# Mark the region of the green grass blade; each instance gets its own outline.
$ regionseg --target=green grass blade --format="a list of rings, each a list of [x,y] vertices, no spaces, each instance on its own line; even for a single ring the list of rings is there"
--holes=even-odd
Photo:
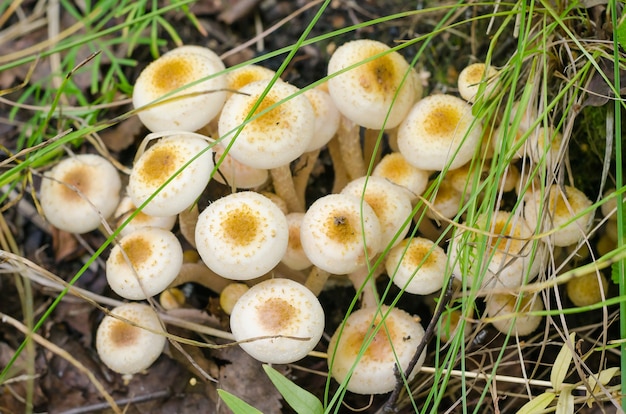
[[[236,414],[263,414],[262,412],[247,403],[234,395],[222,389],[217,390],[219,396],[230,409]]]
[[[263,365],[263,368],[272,382],[284,399],[298,414],[322,414],[324,411],[322,404],[319,399],[312,394],[291,381],[269,365]]]

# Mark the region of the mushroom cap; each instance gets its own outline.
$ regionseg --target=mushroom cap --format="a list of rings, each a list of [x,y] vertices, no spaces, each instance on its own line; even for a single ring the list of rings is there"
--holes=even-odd
[[[224,70],[224,65],[217,55],[209,49],[198,46],[182,46],[167,53],[151,63],[141,72],[134,86],[132,99],[134,107],[138,108],[151,103],[169,93],[190,83],[215,74]],[[224,76],[218,76],[201,82],[193,86],[184,89],[168,98],[195,93],[201,93],[196,96],[190,96],[158,104],[138,113],[138,117],[146,127],[152,131],[176,130],[183,131],[195,131],[207,124],[218,114],[223,105],[226,98],[226,81]]]
[[[177,217],[176,215],[166,216],[152,216],[147,214],[143,211],[141,211],[121,230],[120,235],[124,236],[132,232],[137,229],[144,227],[155,227],[170,230],[174,227]],[[116,227],[118,227],[127,220],[130,215],[136,210],[136,207],[128,196],[123,197],[115,211],[114,215]]]
[[[492,325],[501,333],[507,334],[513,325],[512,332],[518,335],[523,336],[529,335],[537,329],[541,323],[542,317],[538,315],[531,315],[527,312],[540,311],[544,310],[544,306],[543,301],[540,295],[527,295],[522,297],[520,301],[519,307],[515,307],[519,296],[512,294],[497,294],[486,297],[486,313],[491,319],[500,316],[504,318],[491,321]],[[516,314],[515,318],[511,314]],[[510,315],[512,317],[503,317]]]
[[[213,168],[212,151],[208,149],[209,145],[204,139],[198,137],[186,135],[174,135],[160,140],[142,154],[130,174],[128,188],[129,195],[136,206],[140,206],[150,197],[172,176],[181,168],[201,151],[206,151],[188,165],[165,186],[162,191],[155,195],[142,210],[146,214],[157,216],[169,216],[178,214],[192,205],[208,184]]]
[[[468,238],[464,237],[465,230],[461,230],[451,239],[447,252],[450,259],[450,263],[454,263],[454,273],[456,277],[466,279],[470,286],[475,277],[483,277],[481,287],[520,287],[524,281],[529,281],[537,276],[542,264],[541,252],[537,251],[535,256],[531,258],[533,243],[532,232],[523,218],[504,211],[499,211],[491,215],[489,220],[487,215],[478,216],[475,227],[488,232],[489,236],[470,231]],[[478,255],[484,245],[484,255],[481,260]]]
[[[475,119],[471,111],[471,105],[456,96],[440,94],[426,97],[416,103],[412,108],[398,129],[398,147],[403,156],[413,165],[424,170],[442,171],[446,166],[450,169],[459,168],[470,160],[481,143],[482,133],[480,122]]]
[[[380,176],[396,184],[404,187],[409,190],[413,198],[419,195],[422,195],[427,187],[429,175],[427,171],[417,168],[412,165],[398,152],[394,152],[384,156],[372,172],[372,176]]]
[[[153,227],[144,227],[136,230],[123,237],[118,244],[114,246],[106,263],[106,272],[107,280],[112,290],[122,297],[133,300],[142,300],[160,293],[168,287],[178,274],[183,262],[183,252],[181,244],[173,233],[167,230]]]
[[[418,320],[406,312],[398,308],[390,309],[386,306],[381,306],[379,313],[375,307],[361,309],[352,313],[348,318],[343,326],[338,328],[331,339],[328,348],[328,357],[330,372],[333,378],[341,384],[348,377],[350,370],[354,367],[352,374],[346,386],[347,390],[359,394],[380,394],[390,392],[395,386],[396,382],[395,371],[397,362],[402,370],[406,369],[424,335],[424,330]],[[425,348],[409,378],[410,381],[419,370],[423,363],[426,353]],[[380,327],[365,351],[359,356],[363,344],[370,337],[373,329]],[[389,311],[388,315],[383,321],[381,317]]]
[[[254,286],[244,293],[236,303],[232,311],[230,321],[231,330],[236,340],[240,341],[265,336],[288,336],[293,338],[284,337],[261,339],[240,344],[241,348],[257,360],[267,363],[289,363],[297,361],[306,356],[318,343],[323,333],[325,320],[323,309],[317,298],[308,288],[292,280],[278,278],[264,281]],[[309,338],[304,340],[294,338]]]
[[[301,225],[304,217],[304,213],[297,212],[293,212],[286,215],[289,229],[289,241],[287,250],[281,261],[290,268],[296,270],[303,270],[313,265],[304,252],[300,239]]]
[[[366,264],[365,247],[370,258],[380,251],[382,232],[379,221],[373,209],[365,202],[354,196],[346,194],[330,194],[316,200],[306,212],[301,225],[301,240],[302,246],[307,256],[312,263],[321,269],[333,274],[346,274],[354,271]]]
[[[481,83],[486,83],[483,92],[483,96],[488,97],[497,89],[498,85],[497,79],[498,71],[492,66],[488,66],[484,63],[474,63],[464,68],[459,75],[458,80],[458,85],[459,93],[463,99],[469,102],[475,102]]]
[[[446,176],[437,187],[434,196],[430,197],[434,211],[430,209],[427,210],[427,217],[435,220],[439,220],[441,216],[450,219],[457,215],[464,199],[464,195],[455,189],[447,176]],[[419,219],[419,214],[414,217]]]
[[[96,348],[99,356],[106,366],[112,370],[121,374],[133,374],[148,368],[160,355],[167,339],[164,335],[151,332],[146,329],[159,332],[163,331],[157,314],[147,305],[136,303],[127,303],[111,310],[111,314],[134,322],[138,326],[134,326],[109,315],[105,316],[97,330],[96,337]]]
[[[590,207],[592,203],[582,191],[570,186],[564,186],[564,191],[557,185],[552,185],[549,190],[547,196],[538,190],[528,192],[525,196],[524,214],[526,221],[547,231],[557,230],[549,236],[550,243],[556,246],[567,246],[577,243],[587,235],[594,212],[583,213],[584,210]],[[541,211],[543,216],[539,217]]]
[[[44,174],[40,190],[40,203],[46,218],[52,225],[64,231],[72,233],[85,233],[96,229],[107,218],[112,215],[120,199],[121,180],[116,170],[110,162],[101,156],[93,154],[82,154],[63,159],[49,171]]]
[[[412,214],[412,206],[409,192],[402,187],[394,184],[384,178],[375,176],[369,177],[361,177],[354,180],[347,184],[341,192],[341,194],[349,194],[359,198],[363,196],[365,201],[374,211],[380,222],[382,233],[381,246],[395,246],[405,237],[408,232],[410,223],[404,224]],[[392,239],[397,236],[395,240],[391,245]]]
[[[424,295],[430,294],[442,288],[444,281],[447,261],[447,257],[443,249],[428,239],[417,237],[410,239],[405,239],[388,253],[385,264],[388,275],[395,285],[409,293]]]
[[[420,84],[412,69],[401,54],[393,51],[331,78],[327,81],[329,92],[339,111],[354,123],[372,129],[383,129],[384,122],[391,107],[391,111],[384,128],[389,129],[398,126],[416,100],[420,97],[422,92]],[[361,39],[345,43],[335,50],[329,61],[327,74],[331,75],[358,63],[390,50],[388,46],[375,40]],[[394,95],[400,89],[395,100]],[[402,86],[401,81],[406,77]]]
[[[271,200],[257,193],[248,191],[227,195],[210,204],[199,216],[196,226],[195,237],[197,249],[204,263],[212,270],[223,277],[235,280],[247,280],[262,276],[277,265],[286,252],[289,236],[288,224],[284,214]]]
[[[225,75],[227,87],[229,90],[236,91],[253,82],[272,79],[275,75],[275,71],[256,64],[252,64],[244,66],[229,71]],[[232,92],[229,92],[228,97],[232,96]],[[278,81],[280,81],[279,77]]]
[[[299,90],[295,86],[282,82],[277,82],[272,87],[256,110],[255,115],[284,99],[288,100],[245,125],[237,137],[230,150],[230,155],[242,163],[255,168],[266,169],[275,168],[289,163],[301,155],[307,148],[313,137],[314,125],[314,111],[308,99],[302,95],[294,96]],[[224,105],[218,122],[219,133],[223,138],[222,145],[227,146],[234,139],[236,130],[241,126],[267,86],[270,81],[257,81],[248,84],[240,90],[241,94],[233,94]]]

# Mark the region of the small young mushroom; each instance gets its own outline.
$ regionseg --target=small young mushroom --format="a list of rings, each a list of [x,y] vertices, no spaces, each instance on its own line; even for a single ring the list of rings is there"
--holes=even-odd
[[[280,364],[295,362],[306,356],[318,343],[323,333],[325,320],[322,307],[313,293],[301,284],[288,279],[277,278],[264,281],[250,288],[235,304],[231,314],[230,323],[232,333],[237,341],[248,341],[239,344],[243,350],[259,361]],[[254,338],[269,337],[262,339]]]
[[[551,233],[548,238],[553,245],[563,247],[577,243],[585,237],[590,227],[594,212],[593,210],[585,212],[592,204],[583,192],[571,186],[563,186],[553,185],[547,192],[538,190],[527,192],[525,196],[524,216],[527,222],[537,226]]]
[[[40,203],[45,217],[54,226],[64,231],[72,233],[84,233],[94,230],[113,213],[120,199],[121,180],[116,170],[111,163],[101,156],[93,154],[82,154],[63,159],[49,171],[44,173],[40,191]]]
[[[140,206],[147,201],[150,197],[154,196],[142,210],[146,214],[157,216],[169,216],[178,214],[192,205],[208,184],[214,166],[212,158],[212,152],[209,148],[209,144],[205,139],[195,136],[181,134],[164,138],[160,140],[141,154],[134,166],[129,178],[128,191],[129,195],[136,206]],[[178,175],[174,174],[202,151],[204,152],[183,169]],[[173,179],[167,183],[163,189],[155,195],[156,191],[174,175]]]
[[[580,307],[592,305],[600,302],[606,298],[608,293],[608,283],[606,277],[600,272],[591,272],[584,275],[576,277],[568,282],[566,286],[566,291],[569,298],[574,305]]]
[[[417,237],[403,240],[388,253],[385,264],[388,275],[395,285],[409,293],[423,295],[431,294],[442,288],[444,281],[447,261],[447,257],[443,249],[428,239]]]
[[[286,252],[289,235],[288,225],[284,214],[272,201],[257,193],[248,191],[227,195],[210,204],[200,215],[196,226],[195,239],[198,252],[206,266],[225,278],[236,280],[249,280],[265,274],[278,264]]]
[[[300,239],[301,225],[304,217],[304,213],[288,213],[286,217],[289,229],[289,241],[287,250],[281,261],[290,268],[296,270],[303,270],[313,265],[304,252]]]
[[[346,194],[330,194],[316,200],[306,212],[301,225],[301,240],[302,246],[309,260],[316,266],[330,273],[337,274],[345,274],[353,272],[366,264],[366,258],[373,258],[382,246],[381,242],[382,234],[380,223],[373,209],[365,202],[354,196]]]
[[[542,261],[541,252],[537,251],[533,258],[533,244],[532,233],[526,221],[518,215],[502,211],[498,211],[490,215],[485,214],[478,217],[475,224],[477,228],[488,233],[488,237],[483,232],[476,232],[461,230],[451,239],[447,252],[450,259],[450,263],[454,265],[454,273],[456,277],[462,277],[471,286],[476,278],[482,278],[482,283],[476,286],[489,287],[517,287],[530,281],[538,275]],[[483,252],[482,257],[478,252]]]
[[[96,348],[99,356],[103,363],[112,370],[121,374],[133,374],[146,369],[160,356],[165,345],[166,339],[165,335],[159,334],[163,329],[156,313],[147,305],[136,303],[127,303],[111,310],[111,314],[104,317],[97,330],[96,337]],[[136,324],[132,325],[118,318],[123,318]]]
[[[377,176],[385,178],[398,185],[405,187],[411,194],[413,198],[423,194],[427,187],[429,175],[427,171],[417,168],[412,165],[398,152],[394,152],[384,156],[372,172],[372,176]]]
[[[352,313],[343,325],[338,328],[331,339],[328,348],[328,360],[330,373],[335,380],[340,383],[347,381],[346,390],[360,394],[382,394],[392,391],[396,384],[395,370],[405,371],[424,335],[424,330],[418,320],[401,309],[381,306],[380,310],[375,307],[361,309]],[[424,349],[408,380],[414,377],[423,363],[426,353]]]
[[[498,88],[497,78],[498,72],[493,66],[488,66],[484,63],[474,63],[464,68],[459,75],[458,80],[458,85],[459,93],[463,99],[471,103],[476,101],[477,94],[482,84],[484,84],[483,89],[482,96],[489,98]]]
[[[134,86],[132,100],[135,108],[139,108],[152,103],[170,93],[191,83],[216,74],[224,70],[224,65],[218,56],[209,49],[198,46],[182,46],[165,54],[150,64],[141,72]],[[218,114],[226,98],[226,82],[224,76],[217,76],[200,82],[173,94],[169,98],[178,97],[174,100],[160,103],[138,112],[138,116],[144,125],[152,131],[176,130],[181,131],[195,131],[207,124]]]
[[[531,315],[530,312],[542,311],[544,307],[543,301],[540,295],[522,295],[521,298],[517,295],[513,294],[497,294],[486,297],[486,312],[489,318],[494,318],[489,322],[500,332],[506,334],[511,330],[513,334],[524,336],[528,335],[535,331],[541,323],[542,317],[538,315]]]
[[[373,176],[368,177],[360,177],[348,183],[341,192],[341,194],[348,194],[359,198],[363,197],[364,201],[373,209],[380,222],[382,233],[381,246],[396,245],[405,237],[408,232],[410,222],[406,223],[409,219],[412,213],[412,206],[409,192],[402,187],[395,184],[381,177]],[[395,236],[395,242],[391,243]]]
[[[481,143],[482,137],[482,129],[480,123],[472,114],[470,104],[455,96],[441,94],[426,97],[416,103],[398,129],[398,146],[401,153],[411,164],[420,169],[440,171],[445,168],[452,169],[458,168],[467,163],[472,157]]]
[[[136,230],[123,237],[118,244],[114,246],[106,263],[106,274],[107,280],[112,290],[122,297],[133,300],[139,300],[159,294],[169,286],[176,278],[183,263],[183,251],[180,243],[174,234],[167,230],[151,227],[144,227]]]

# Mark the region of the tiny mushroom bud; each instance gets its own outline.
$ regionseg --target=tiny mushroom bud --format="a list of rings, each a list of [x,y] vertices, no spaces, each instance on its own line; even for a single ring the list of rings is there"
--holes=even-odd
[[[241,348],[257,360],[268,363],[284,364],[298,361],[307,355],[318,344],[324,329],[324,312],[318,300],[312,292],[301,284],[288,279],[277,278],[264,281],[250,288],[236,303],[232,311],[230,320],[231,330],[237,341],[250,340],[240,344]],[[254,338],[269,337],[263,339]]]
[[[146,214],[157,216],[166,216],[175,215],[190,207],[197,199],[209,182],[211,173],[213,169],[212,153],[206,140],[200,137],[181,134],[161,139],[140,156],[131,172],[128,187],[129,195],[136,206],[140,206],[145,202],[172,176],[201,151],[206,151],[188,165],[166,185],[161,191],[154,196],[142,210]]]
[[[366,264],[366,249],[370,259],[380,251],[382,234],[380,223],[373,209],[365,202],[354,196],[346,194],[330,194],[316,200],[309,208],[305,214],[301,227],[301,240],[302,246],[309,260],[316,266],[330,273],[337,274],[345,274],[353,272]]]
[[[418,345],[424,336],[424,330],[418,320],[401,309],[382,306],[379,311],[376,307],[361,309],[352,313],[343,326],[339,327],[332,337],[328,347],[328,357],[330,373],[335,380],[341,383],[347,380],[347,390],[359,394],[380,394],[392,391],[396,384],[396,370],[406,370]],[[422,366],[426,353],[425,349],[407,380],[412,379]],[[362,354],[361,350],[370,339],[371,341]]]
[[[481,84],[485,84],[482,95],[488,98],[496,90],[498,85],[497,80],[498,71],[492,66],[488,66],[484,63],[474,63],[464,68],[459,75],[458,84],[459,93],[463,99],[471,103],[476,101],[476,96],[479,91]]]
[[[417,102],[413,107],[398,129],[398,147],[403,156],[413,165],[424,170],[433,170],[440,171],[445,168],[454,169],[466,164],[473,156],[482,139],[482,130],[479,122],[472,114],[470,105],[458,97],[442,94],[429,96]]]
[[[114,246],[106,263],[106,276],[111,289],[121,296],[127,299],[137,300],[146,299],[162,292],[175,280],[183,263],[183,251],[179,241],[170,231],[158,228],[145,227],[136,230],[123,237],[118,245]]]
[[[222,309],[226,314],[230,315],[233,310],[235,305],[239,300],[249,289],[247,285],[243,283],[229,283],[220,293],[219,302]]]
[[[84,233],[94,230],[113,213],[120,199],[121,180],[116,170],[111,163],[101,156],[93,154],[83,154],[64,159],[43,176],[40,192],[40,203],[46,218],[52,225],[64,231],[72,233]]]
[[[415,101],[421,94],[421,87],[412,69],[401,54],[395,51],[389,52],[390,48],[383,43],[373,40],[362,39],[348,42],[339,47],[330,58],[328,66],[328,74],[332,75],[355,64],[359,65],[328,80],[328,88],[334,102],[341,113],[356,124],[372,129],[388,129],[396,127],[403,119]],[[362,62],[386,51],[387,53],[367,62]],[[389,118],[384,122],[390,110]]]
[[[409,293],[424,295],[431,294],[442,288],[445,276],[447,257],[443,249],[428,239],[418,237],[410,239],[406,239],[389,251],[385,264],[388,275],[395,285]]]
[[[566,286],[566,291],[569,298],[574,305],[579,307],[592,305],[600,302],[606,298],[608,293],[608,283],[606,277],[600,272],[591,272],[584,275],[576,277],[568,282]]]
[[[552,232],[548,238],[553,245],[563,247],[577,243],[585,237],[591,224],[594,212],[593,210],[585,212],[592,204],[585,194],[574,187],[553,185],[546,196],[545,191],[537,190],[526,193],[525,200],[524,214],[527,222],[538,226],[543,223],[543,229]],[[547,219],[541,220],[540,213]]]
[[[96,338],[96,348],[99,356],[106,366],[117,373],[126,374],[133,374],[148,368],[160,355],[165,345],[166,339],[165,335],[154,332],[164,332],[156,313],[147,305],[136,303],[127,303],[111,310],[111,315],[106,315],[97,329]],[[136,326],[121,320],[116,317],[132,321]]]
[[[271,200],[257,193],[248,191],[225,196],[212,203],[200,214],[196,227],[195,238],[197,249],[204,263],[213,271],[226,278],[236,280],[249,280],[265,274],[277,265],[286,252],[289,235],[288,225],[285,216]]]
[[[541,323],[542,317],[538,315],[532,315],[528,312],[538,311],[542,311],[544,307],[543,301],[540,295],[524,295],[520,298],[518,295],[510,294],[497,294],[486,297],[486,313],[489,318],[495,318],[491,322],[494,327],[500,332],[506,334],[511,330],[513,334],[524,336],[528,335],[535,331]]]
[[[165,54],[150,64],[142,71],[135,84],[133,91],[133,104],[135,108],[143,107],[168,94],[191,83],[215,74],[225,69],[224,65],[217,55],[209,49],[197,46],[183,46]],[[218,114],[226,98],[226,82],[223,76],[217,76],[206,80],[181,90],[171,97],[178,97],[178,99],[157,104],[138,113],[139,118],[146,127],[152,131],[176,130],[181,131],[195,131],[207,124]],[[197,94],[194,96],[184,96],[184,95]]]

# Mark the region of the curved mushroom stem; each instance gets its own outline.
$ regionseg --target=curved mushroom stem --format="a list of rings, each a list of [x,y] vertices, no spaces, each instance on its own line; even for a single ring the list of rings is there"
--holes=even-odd
[[[371,268],[367,266],[364,266],[359,269],[349,274],[348,276],[357,292],[362,288],[361,299],[361,308],[377,307],[379,303],[379,297],[376,288],[376,278],[385,271],[383,266],[379,266],[375,268]],[[375,258],[372,258],[372,263],[375,263]]]
[[[331,193],[339,193],[345,186],[348,182],[348,176],[343,159],[342,160],[340,147],[337,136],[330,141],[327,145],[332,162],[333,166],[334,176],[334,180],[333,187]]]
[[[290,165],[287,164],[276,168],[272,168],[270,171],[271,176],[275,193],[286,202],[289,212],[305,212],[303,200],[299,198],[298,194],[297,194],[292,175]]]
[[[360,139],[360,127],[356,124],[345,117],[342,116],[337,133],[338,140],[341,153],[341,157],[345,166],[349,180],[353,180],[354,179],[366,175],[366,167],[363,156]]]
[[[381,134],[381,130],[369,129],[365,129],[364,136],[364,141],[363,156],[366,167],[373,161],[374,168],[380,161],[382,156],[382,148],[383,150],[382,142],[379,143],[379,139],[378,139]],[[380,139],[384,139],[383,135]]]
[[[303,206],[306,206],[306,190],[309,179],[321,151],[318,147],[318,149],[303,154],[298,161],[295,168],[295,174],[293,177],[296,195]]]

